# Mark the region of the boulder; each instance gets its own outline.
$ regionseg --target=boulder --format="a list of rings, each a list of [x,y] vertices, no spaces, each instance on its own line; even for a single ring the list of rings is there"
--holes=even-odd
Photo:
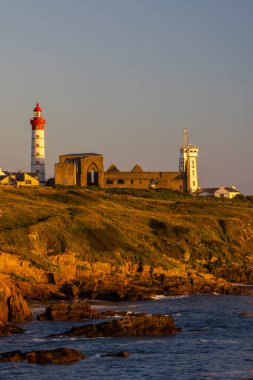
[[[46,308],[45,313],[38,316],[38,320],[43,320],[64,321],[76,321],[89,318],[99,318],[101,314],[95,310],[93,310],[89,304],[85,301],[77,301],[69,304],[67,303],[61,303],[55,304]]]
[[[20,328],[12,324],[8,323],[4,323],[0,322],[0,336],[5,336],[17,334],[23,333],[23,330]]]
[[[22,354],[21,351],[17,350],[19,351],[14,351],[2,353],[0,353],[0,363],[7,362],[16,362],[25,361],[26,359],[26,358],[25,354]]]
[[[30,352],[22,353],[19,351],[15,351],[3,353],[0,354],[0,362],[12,362],[27,361],[28,363],[47,364],[69,364],[78,360],[86,358],[85,354],[78,350],[67,348],[56,348],[58,349],[48,350],[32,351]]]
[[[26,302],[21,295],[17,294],[15,294],[9,297],[8,296],[7,303],[9,312],[8,319],[10,321],[21,321],[30,320],[31,318],[31,312]]]
[[[28,363],[33,363],[44,364],[48,363],[55,364],[69,364],[73,362],[77,361],[86,357],[81,351],[73,349],[67,348],[56,348],[58,349],[48,350],[34,351],[26,353],[26,359]]]
[[[31,319],[31,313],[27,304],[27,303],[22,296],[19,290],[15,284],[8,276],[0,274],[0,322],[6,323],[9,321],[23,321]]]
[[[125,351],[120,351],[122,352],[114,353],[110,353],[102,355],[102,357],[120,357],[125,358],[129,356],[129,353]]]
[[[102,337],[132,336],[149,336],[170,335],[181,331],[181,329],[177,328],[172,317],[168,315],[137,313],[133,313],[131,314],[127,314],[123,319],[114,319],[107,322],[96,324],[90,324],[73,328],[62,334],[57,334],[63,336],[83,336],[91,338]]]

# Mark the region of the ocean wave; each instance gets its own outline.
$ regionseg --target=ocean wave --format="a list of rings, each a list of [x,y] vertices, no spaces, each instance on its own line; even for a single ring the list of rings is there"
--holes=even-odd
[[[248,380],[252,378],[251,376],[253,375],[253,371],[234,370],[231,370],[227,371],[223,371],[225,372],[219,371],[209,371],[203,372],[202,371],[201,376],[208,378],[217,378],[222,379],[220,378],[227,379],[246,379]]]

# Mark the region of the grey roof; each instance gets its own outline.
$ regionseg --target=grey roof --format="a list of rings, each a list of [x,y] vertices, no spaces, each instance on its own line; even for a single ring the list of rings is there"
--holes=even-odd
[[[0,180],[1,182],[4,178],[8,178],[9,176],[9,182],[14,182],[17,180],[13,178],[9,175],[2,175],[1,177],[0,175]]]
[[[240,191],[234,187],[223,187],[229,192],[236,192],[240,193]]]
[[[200,188],[195,191],[195,193],[208,193],[212,194],[220,188],[218,187],[214,188]]]
[[[78,153],[74,154],[76,153],[73,153],[69,154],[64,154],[60,156],[71,156],[75,157],[82,156],[80,157],[91,156],[101,156],[101,154],[95,153]]]
[[[15,173],[16,180],[20,181],[24,181],[25,177],[25,173]]]
[[[37,173],[23,172],[19,171],[21,172],[13,173],[12,173],[18,181],[24,181],[25,179],[25,174],[26,174],[34,178],[38,179],[38,177]]]
[[[207,193],[212,194],[216,192],[218,190],[222,188],[224,188],[226,191],[231,192],[235,192],[239,193],[241,192],[234,187],[230,186],[231,187],[221,186],[221,187],[209,188],[201,188],[197,189],[195,193],[199,194],[200,193]]]

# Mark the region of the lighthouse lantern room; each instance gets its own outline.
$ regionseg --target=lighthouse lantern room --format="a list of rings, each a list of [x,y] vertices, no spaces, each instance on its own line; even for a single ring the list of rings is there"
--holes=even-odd
[[[34,117],[29,121],[32,126],[32,133],[31,156],[31,172],[37,175],[39,179],[41,185],[45,185],[45,155],[44,132],[44,128],[46,121],[42,116],[42,110],[38,102],[34,110]]]

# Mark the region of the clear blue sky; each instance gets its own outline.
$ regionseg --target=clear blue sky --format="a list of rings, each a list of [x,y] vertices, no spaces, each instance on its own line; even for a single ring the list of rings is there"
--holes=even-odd
[[[1,139],[0,167],[6,170],[30,170],[30,138],[31,132],[29,122],[36,99],[40,101],[47,121],[46,134],[47,177],[52,176],[54,166],[59,154],[92,151],[104,154],[106,168],[113,162],[122,170],[131,170],[134,164],[138,163],[146,170],[178,171],[178,149],[182,140],[182,128],[189,127],[192,142],[200,146],[199,173],[201,186],[235,185],[244,193],[253,194],[252,153],[253,127],[253,0],[67,0],[0,0],[1,87],[0,91]]]

